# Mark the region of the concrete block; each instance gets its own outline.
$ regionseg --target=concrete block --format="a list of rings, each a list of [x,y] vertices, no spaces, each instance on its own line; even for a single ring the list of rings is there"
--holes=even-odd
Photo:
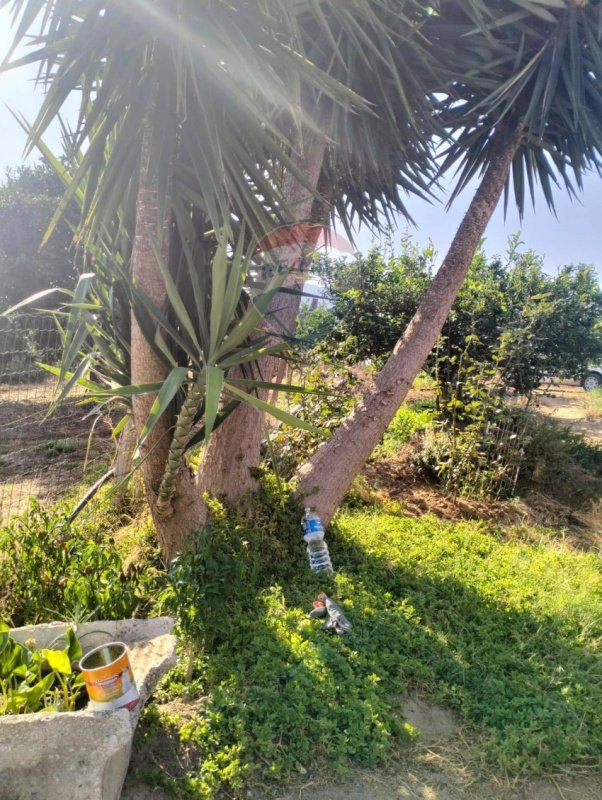
[[[48,714],[40,713],[0,717],[0,800],[119,800],[128,766],[134,730],[143,707],[158,681],[176,662],[175,649],[176,639],[171,633],[173,621],[170,617],[144,620],[106,621],[82,624],[76,632],[85,652],[108,641],[122,641],[128,644],[132,668],[141,701],[135,709],[100,713],[86,709],[77,712]],[[68,626],[62,622],[14,629],[12,636],[21,643],[34,638],[38,647],[59,646]]]

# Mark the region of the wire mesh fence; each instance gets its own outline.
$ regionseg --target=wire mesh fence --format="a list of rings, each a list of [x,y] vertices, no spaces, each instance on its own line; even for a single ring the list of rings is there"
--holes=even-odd
[[[47,506],[69,496],[76,498],[108,467],[114,455],[114,444],[111,435],[111,422],[108,417],[97,420],[88,416],[89,406],[81,405],[82,393],[71,395],[52,415],[48,414],[57,380],[39,366],[40,362],[52,365],[59,364],[61,349],[60,337],[52,317],[45,315],[25,314],[0,320],[0,523],[4,524],[13,516],[24,511],[33,497]]]

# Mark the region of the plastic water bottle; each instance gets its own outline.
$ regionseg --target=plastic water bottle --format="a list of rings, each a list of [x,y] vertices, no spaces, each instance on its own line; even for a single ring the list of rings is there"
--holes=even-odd
[[[301,524],[304,534],[303,538],[307,544],[307,551],[309,559],[310,568],[315,571],[325,571],[332,572],[333,570],[328,548],[324,539],[325,531],[320,517],[309,508],[305,508],[305,513]]]

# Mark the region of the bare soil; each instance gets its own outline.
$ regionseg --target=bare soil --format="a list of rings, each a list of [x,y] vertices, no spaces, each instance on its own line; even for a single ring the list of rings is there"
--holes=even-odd
[[[95,427],[93,439],[88,443],[94,419],[86,418],[91,406],[81,406],[77,397],[67,399],[52,415],[47,416],[56,382],[52,379],[33,383],[0,384],[0,523],[25,509],[30,497],[55,502],[66,492],[84,479],[84,463],[88,464],[88,473],[99,462],[106,464],[114,449],[109,418],[101,418]]]
[[[384,504],[393,501],[399,504],[399,511],[405,515],[418,517],[428,513],[443,519],[454,521],[469,520],[482,520],[492,522],[502,526],[508,536],[521,534],[519,529],[546,527],[564,531],[566,539],[578,549],[602,549],[602,498],[595,498],[577,508],[553,497],[534,490],[527,491],[521,496],[506,501],[489,499],[481,500],[446,494],[437,483],[425,476],[417,474],[409,459],[415,444],[411,443],[396,456],[387,460],[368,464],[363,473],[367,483],[366,499]]]
[[[583,388],[574,382],[565,382],[560,384],[554,384],[548,387],[543,387],[536,392],[534,400],[535,408],[541,413],[554,419],[560,423],[570,425],[574,431],[583,435],[594,444],[602,445],[602,416],[596,413],[588,400],[588,395]]]

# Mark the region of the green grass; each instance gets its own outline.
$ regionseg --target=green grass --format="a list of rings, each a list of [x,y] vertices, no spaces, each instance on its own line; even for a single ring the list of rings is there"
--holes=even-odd
[[[45,453],[48,458],[53,457],[62,453],[66,454],[75,452],[78,448],[78,440],[71,438],[65,438],[61,439],[51,440],[45,443]]]
[[[419,401],[401,406],[387,430],[381,443],[376,448],[372,457],[383,459],[391,457],[398,453],[402,446],[408,442],[413,434],[432,426],[436,415],[434,407],[434,401],[429,398],[425,401]]]
[[[306,556],[289,509],[274,505],[270,518],[256,514],[254,525],[225,517],[216,523],[216,547],[225,553],[221,561],[210,548],[203,559],[206,599],[187,619],[188,630],[202,634],[209,645],[196,659],[192,680],[179,668],[164,685],[158,700],[209,695],[209,699],[185,722],[159,713],[160,705],[147,711],[146,738],[164,741],[169,734],[190,765],[169,778],[155,774],[152,778],[172,787],[178,796],[211,797],[221,788],[236,794],[247,780],[281,779],[316,760],[341,774],[351,762],[374,767],[416,732],[404,725],[402,695],[416,686],[451,707],[482,736],[484,759],[494,768],[516,773],[537,773],[572,764],[600,766],[602,749],[602,672],[600,668],[602,625],[602,575],[598,556],[570,551],[560,539],[541,532],[540,542],[505,539],[500,532],[481,523],[449,524],[431,517],[408,519],[371,512],[341,514],[329,538],[337,576],[322,580],[306,569]],[[343,639],[329,635],[306,615],[318,591],[325,590],[340,602],[354,625],[352,633]],[[229,558],[242,547],[242,569],[229,574]]]

